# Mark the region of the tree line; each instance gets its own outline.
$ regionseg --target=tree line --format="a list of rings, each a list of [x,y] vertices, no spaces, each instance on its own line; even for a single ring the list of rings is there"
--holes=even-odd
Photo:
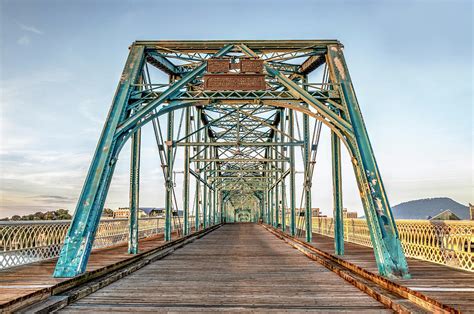
[[[18,215],[14,215],[11,217],[6,217],[2,219],[0,219],[2,221],[23,221],[46,220],[70,220],[72,217],[68,210],[64,209],[59,209],[55,211],[39,212],[37,212],[33,214],[24,215],[22,216]]]

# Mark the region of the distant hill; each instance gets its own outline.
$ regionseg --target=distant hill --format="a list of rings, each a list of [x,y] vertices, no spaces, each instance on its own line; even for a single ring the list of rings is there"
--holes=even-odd
[[[415,200],[401,203],[392,207],[392,211],[396,219],[427,219],[429,215],[432,217],[448,209],[457,215],[460,219],[470,219],[468,206],[463,205],[447,197],[440,197],[438,198],[432,198]]]

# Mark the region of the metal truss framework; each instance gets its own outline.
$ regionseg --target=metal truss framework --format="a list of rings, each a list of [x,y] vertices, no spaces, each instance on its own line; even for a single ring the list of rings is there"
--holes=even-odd
[[[173,170],[177,149],[184,149],[184,172],[182,206],[185,234],[190,233],[189,215],[196,216],[194,229],[206,228],[213,224],[236,219],[254,221],[261,220],[296,236],[297,229],[295,166],[296,150],[301,149],[304,170],[303,193],[304,212],[300,214],[305,219],[306,241],[311,241],[311,188],[320,131],[323,124],[331,129],[333,172],[335,249],[338,255],[344,254],[341,175],[341,142],[349,152],[365,212],[379,272],[388,277],[410,277],[396,226],[369,139],[343,54],[343,46],[336,40],[245,41],[138,41],[133,43],[76,208],[75,214],[55,269],[54,277],[71,277],[84,272],[117,160],[122,147],[131,138],[130,234],[129,251],[132,255],[138,252],[137,229],[141,128],[150,122],[153,126],[166,184],[166,209],[165,240],[171,240],[172,216],[178,209],[174,188]],[[211,91],[203,89],[203,76],[206,72],[207,59],[216,57],[234,60],[249,57],[264,59],[266,90],[243,91],[233,90]],[[158,69],[169,76],[169,82],[157,82],[149,72]],[[308,82],[308,74],[317,69],[322,71],[322,79],[316,83]],[[194,198],[189,197],[191,177],[195,179]],[[159,117],[167,116],[167,126],[162,128]],[[299,127],[298,120],[302,120],[302,133]]]

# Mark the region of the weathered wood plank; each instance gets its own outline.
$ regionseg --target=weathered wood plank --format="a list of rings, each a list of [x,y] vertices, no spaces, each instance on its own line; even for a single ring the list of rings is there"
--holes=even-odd
[[[234,224],[224,226],[201,239],[176,251],[162,260],[157,261],[63,309],[65,312],[170,311],[280,311],[365,311],[386,311],[382,305],[322,266],[313,262],[256,224]]]
[[[397,279],[395,282],[422,293],[445,304],[460,310],[464,313],[474,313],[474,273],[456,269],[441,265],[409,258],[407,260],[412,278],[407,280]],[[373,252],[371,248],[352,243],[345,242],[345,255],[341,258],[373,272],[377,273],[377,268]],[[313,233],[313,241],[311,244],[319,249],[332,254],[334,253],[334,239],[319,234]],[[456,291],[456,289],[466,289],[466,291]]]

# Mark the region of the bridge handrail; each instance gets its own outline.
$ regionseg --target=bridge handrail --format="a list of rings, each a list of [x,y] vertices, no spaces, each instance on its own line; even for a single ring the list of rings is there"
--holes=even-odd
[[[465,220],[461,221],[441,221],[419,220],[396,220],[402,245],[406,256],[473,272],[474,272],[474,221]],[[349,218],[344,218],[344,235],[345,241],[371,247],[370,234],[365,219]],[[334,238],[334,225],[333,218],[325,217],[313,217],[312,226],[313,232]]]
[[[4,269],[12,267],[57,257],[70,224],[70,220],[60,220],[56,221],[0,221],[0,269]],[[128,218],[119,218],[117,219],[102,219],[99,225],[94,243],[92,248],[101,248],[111,246],[128,241]],[[148,217],[139,219],[139,238],[149,237],[163,232],[164,228],[164,217]],[[194,226],[194,217],[190,216],[190,226]],[[180,228],[182,228],[182,218]]]

